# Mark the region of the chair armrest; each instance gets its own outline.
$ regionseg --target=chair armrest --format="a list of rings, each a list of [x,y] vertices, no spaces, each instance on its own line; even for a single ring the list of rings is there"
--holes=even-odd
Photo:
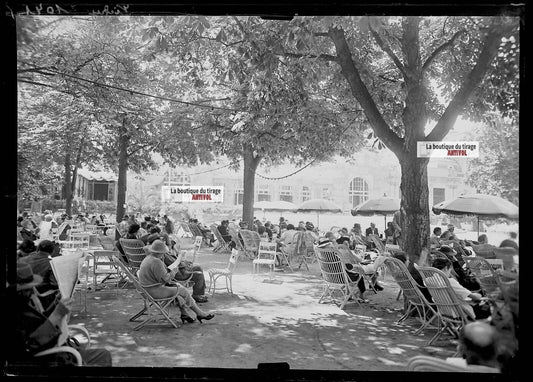
[[[89,348],[91,344],[91,340],[89,331],[83,326],[82,325],[74,324],[70,324],[68,325],[69,331],[73,330],[78,330],[80,331],[86,336],[87,340],[87,348]]]
[[[77,366],[83,366],[83,363],[81,355],[78,351],[73,348],[69,346],[60,346],[52,348],[40,352],[35,354],[34,357],[39,357],[53,354],[64,353],[68,353],[72,354],[76,358]]]

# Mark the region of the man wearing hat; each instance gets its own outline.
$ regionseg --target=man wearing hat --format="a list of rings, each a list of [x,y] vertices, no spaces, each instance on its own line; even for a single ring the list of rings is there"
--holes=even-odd
[[[71,299],[63,299],[46,311],[42,312],[30,302],[34,296],[34,287],[39,286],[43,280],[41,276],[34,274],[30,265],[20,261],[17,265],[17,277],[16,284],[7,286],[9,292],[11,288],[16,289],[14,293],[8,293],[8,303],[9,311],[8,317],[9,323],[5,328],[7,336],[4,342],[10,345],[7,361],[29,364],[65,365],[72,364],[72,356],[68,353],[59,353],[41,357],[33,357],[37,353],[58,346],[58,341],[62,333],[61,327],[65,316],[70,313]],[[82,358],[84,365],[95,366],[112,366],[111,353],[105,349],[88,349],[76,348]]]

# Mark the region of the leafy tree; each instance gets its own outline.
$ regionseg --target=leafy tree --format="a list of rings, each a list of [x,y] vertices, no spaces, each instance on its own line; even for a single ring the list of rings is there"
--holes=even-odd
[[[257,18],[212,18],[188,17],[160,17],[151,20],[143,33],[146,40],[155,39],[147,55],[150,59],[169,52],[180,64],[173,64],[178,68],[186,67],[195,90],[201,91],[198,87],[208,89],[221,100],[224,107],[213,108],[209,113],[188,116],[196,121],[190,126],[181,124],[174,127],[180,132],[173,136],[182,141],[185,136],[192,143],[184,146],[194,147],[197,154],[207,150],[218,156],[223,155],[231,160],[236,170],[243,161],[244,195],[242,220],[252,222],[255,172],[261,162],[267,166],[279,164],[288,160],[299,165],[312,161],[326,160],[336,153],[350,156],[361,144],[361,130],[352,128],[361,115],[360,110],[350,110],[323,88],[329,76],[325,72],[323,79],[317,83],[317,71],[284,57],[280,58],[270,54],[280,46],[279,34],[282,24],[269,23]],[[199,159],[206,162],[215,158],[204,157]]]
[[[461,113],[479,119],[490,109],[516,116],[518,96],[517,87],[518,18],[508,16],[488,17],[416,17],[334,17],[294,18],[287,30],[287,41],[282,52],[298,57],[307,56],[313,63],[315,57],[327,57],[329,62],[335,62],[352,97],[351,101],[362,108],[374,135],[397,156],[401,167],[401,199],[403,248],[416,261],[421,250],[429,245],[429,215],[427,173],[428,158],[417,158],[417,142],[443,140]],[[427,135],[425,129],[430,119],[438,122]],[[505,83],[505,92],[495,91]],[[508,63],[504,58],[512,58]]]
[[[509,122],[499,119],[491,123],[485,124],[481,130],[480,147],[480,152],[479,157],[470,161],[467,173],[467,177],[469,185],[476,188],[478,192],[501,196],[518,205],[519,201],[519,133],[517,124]]]

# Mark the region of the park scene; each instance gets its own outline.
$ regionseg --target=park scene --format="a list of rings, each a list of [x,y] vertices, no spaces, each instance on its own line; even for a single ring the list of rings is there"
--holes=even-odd
[[[18,15],[14,18],[17,46],[17,253],[8,259],[6,293],[13,310],[9,342],[14,347],[4,366],[14,374],[35,375],[62,370],[107,370],[161,368],[256,370],[269,363],[278,371],[489,373],[517,380],[519,356],[519,167],[520,8],[500,15],[482,16],[292,16],[288,17],[176,15]]]

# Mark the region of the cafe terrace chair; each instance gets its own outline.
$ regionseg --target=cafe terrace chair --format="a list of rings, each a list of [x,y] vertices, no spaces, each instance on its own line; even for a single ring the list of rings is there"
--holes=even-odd
[[[111,237],[104,235],[99,235],[98,238],[98,242],[99,240],[100,244],[104,250],[108,250],[111,251],[116,250],[115,243],[115,242]]]
[[[117,289],[119,288],[121,283],[125,285],[124,275],[115,264],[112,259],[113,256],[120,256],[119,251],[101,250],[92,250],[93,266],[93,282],[94,290],[98,291],[99,287],[105,288],[111,286]],[[98,280],[98,276],[103,276],[102,280]]]
[[[233,249],[229,258],[228,264],[226,268],[212,268],[207,270],[210,280],[208,291],[210,293],[214,296],[216,290],[225,290],[233,296],[232,283],[232,278],[234,271],[236,267],[239,256],[239,250]],[[225,288],[216,288],[216,282],[220,277],[225,277],[226,284]]]
[[[119,241],[125,254],[128,261],[127,265],[133,274],[136,274],[140,267],[142,260],[146,257],[146,253],[144,249],[145,245],[143,241],[139,239],[130,239],[120,238]]]
[[[226,242],[222,236],[222,235],[218,229],[218,225],[211,225],[210,227],[213,234],[216,239],[216,245],[213,249],[213,252],[227,252],[231,251],[231,245],[230,247],[231,242]]]
[[[273,275],[277,256],[276,252],[277,244],[274,242],[260,242],[259,244],[258,257],[252,261],[252,273],[254,274],[258,273],[261,266],[264,265],[268,266],[270,278]]]
[[[393,257],[387,257],[384,263],[388,271],[399,286],[402,293],[407,301],[406,311],[397,322],[399,324],[409,318],[413,312],[417,311],[417,320],[420,320],[421,325],[413,334],[419,334],[425,329],[429,327],[438,316],[434,309],[429,302],[421,292],[418,284],[413,278],[403,262]]]
[[[190,262],[194,264],[196,256],[201,247],[203,241],[203,237],[201,236],[196,236],[193,244],[192,259],[188,261],[192,261]]]
[[[357,284],[362,275],[359,273],[353,273],[358,275],[355,281],[351,280],[344,265],[337,254],[335,249],[330,247],[322,248],[317,247],[315,250],[323,281],[323,292],[318,302],[321,303],[326,300],[335,302],[342,310],[349,300],[354,300],[360,305],[357,299],[359,292]],[[335,298],[335,294],[340,294],[340,302]]]
[[[421,372],[433,372],[476,373],[500,373],[499,369],[486,366],[478,365],[471,365],[463,366],[455,365],[444,360],[434,357],[420,355],[413,357],[408,360],[407,367],[408,371]]]
[[[488,294],[493,294],[498,293],[501,289],[501,284],[499,276],[495,273],[493,268],[491,264],[485,258],[481,257],[462,257],[466,265],[470,270],[476,277],[480,283],[482,289]],[[498,259],[501,263],[503,268],[503,261],[500,259]]]
[[[239,232],[243,240],[244,255],[250,259],[256,259],[259,248],[259,244],[261,241],[260,235],[256,231],[241,229]]]
[[[140,317],[144,315],[147,317],[133,328],[133,330],[138,330],[150,323],[155,321],[162,316],[166,322],[170,323],[174,328],[178,328],[178,325],[170,316],[169,310],[172,303],[178,295],[178,290],[176,287],[176,294],[170,297],[162,299],[157,299],[152,297],[145,288],[149,286],[143,286],[135,275],[131,272],[130,268],[123,263],[118,257],[114,256],[111,258],[115,264],[126,276],[134,286],[136,290],[143,300],[144,306],[140,311],[132,316],[129,321],[134,322],[138,322]]]
[[[435,311],[438,317],[439,329],[433,338],[429,341],[428,346],[433,345],[442,335],[446,331],[458,338],[460,332],[464,325],[474,318],[468,316],[461,306],[461,302],[455,292],[452,288],[446,274],[436,268],[430,267],[419,267],[418,269],[424,281],[425,285],[433,299],[433,302],[436,307]]]

